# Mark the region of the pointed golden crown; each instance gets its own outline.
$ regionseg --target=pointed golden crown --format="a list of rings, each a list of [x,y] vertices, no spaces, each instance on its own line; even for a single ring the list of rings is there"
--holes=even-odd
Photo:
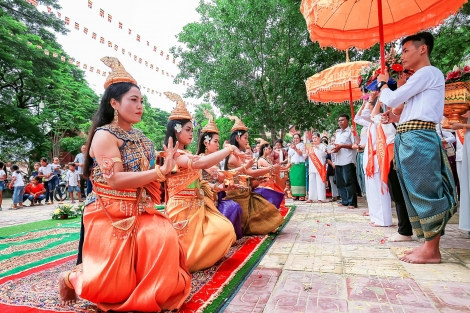
[[[192,120],[192,116],[191,115],[187,109],[185,104],[181,96],[177,94],[170,92],[164,92],[168,99],[172,100],[172,101],[176,102],[176,106],[172,111],[169,120]]]
[[[267,145],[271,144],[265,140],[261,138],[255,138],[254,140],[258,142],[260,145],[261,146],[265,144],[269,144]]]
[[[208,123],[202,128],[201,132],[204,133],[215,133],[219,134],[219,131],[212,115],[209,111],[205,110],[204,109],[204,114],[207,119],[208,117]]]
[[[235,123],[230,131],[233,132],[237,130],[241,130],[246,131],[248,129],[242,121],[236,116],[228,116],[229,119],[233,121],[235,121]]]
[[[112,84],[122,82],[134,83],[133,84],[137,85],[136,80],[126,71],[121,63],[118,59],[114,57],[107,56],[100,59],[106,65],[112,69],[111,73],[108,76],[105,82],[104,87],[105,89]]]

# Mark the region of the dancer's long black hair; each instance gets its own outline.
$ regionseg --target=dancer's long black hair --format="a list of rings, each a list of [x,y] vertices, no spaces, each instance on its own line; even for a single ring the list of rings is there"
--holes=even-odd
[[[233,132],[232,132],[229,140],[229,144],[234,145],[238,148],[240,148],[239,145],[239,144],[236,140],[237,137],[241,137],[248,131],[244,130],[237,130]],[[228,164],[230,155],[228,155],[225,160],[224,165],[224,170],[228,170]]]
[[[112,122],[114,118],[114,109],[110,103],[111,99],[114,99],[119,102],[121,101],[124,94],[125,94],[133,87],[140,88],[136,85],[131,83],[124,82],[112,84],[106,88],[100,103],[98,110],[95,114],[92,121],[92,125],[90,129],[86,145],[88,152],[90,151],[90,146],[97,128]],[[88,154],[85,160],[84,176],[88,178],[90,174],[90,167],[93,162],[93,160],[88,153]]]

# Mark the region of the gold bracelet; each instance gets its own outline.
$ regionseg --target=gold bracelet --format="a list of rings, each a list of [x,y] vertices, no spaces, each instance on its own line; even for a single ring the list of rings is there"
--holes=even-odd
[[[161,167],[157,165],[155,168],[156,174],[157,172],[157,178],[158,176],[157,180],[160,182],[162,182],[166,180],[166,178],[164,174],[162,172],[160,168]]]
[[[229,148],[230,152],[230,154],[233,154],[234,150],[233,145],[229,144],[227,147]]]

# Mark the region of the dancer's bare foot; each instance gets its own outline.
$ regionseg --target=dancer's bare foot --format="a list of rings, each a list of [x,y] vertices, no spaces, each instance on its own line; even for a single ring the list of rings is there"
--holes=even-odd
[[[68,279],[67,274],[68,276],[69,271],[60,273],[58,280],[59,280],[59,292],[61,305],[70,305],[75,303],[77,299],[76,294],[74,289],[66,285],[65,279]]]
[[[412,236],[405,236],[398,233],[396,233],[387,239],[389,240],[387,241],[392,242],[401,242],[412,241]]]

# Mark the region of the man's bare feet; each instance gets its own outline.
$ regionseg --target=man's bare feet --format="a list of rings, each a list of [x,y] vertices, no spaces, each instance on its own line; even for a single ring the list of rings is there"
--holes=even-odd
[[[313,203],[313,200],[307,200],[306,203]]]
[[[418,264],[436,264],[441,263],[441,255],[439,250],[435,251],[431,249],[427,249],[423,248],[415,251],[409,254],[405,254],[404,256],[400,258],[401,261],[409,263]]]
[[[369,216],[369,213],[368,212],[364,212],[363,215],[364,216]]]
[[[423,247],[422,245],[421,247],[417,247],[410,250],[405,251],[404,254],[406,255],[414,253],[419,253],[419,249],[420,251]]]
[[[398,233],[396,233],[387,239],[389,240],[387,241],[392,242],[401,242],[412,241],[412,236],[405,236]]]
[[[61,305],[70,305],[75,303],[77,299],[76,294],[74,289],[67,286],[67,285],[65,281],[66,277],[69,272],[61,272],[58,279],[59,285],[59,292]]]

